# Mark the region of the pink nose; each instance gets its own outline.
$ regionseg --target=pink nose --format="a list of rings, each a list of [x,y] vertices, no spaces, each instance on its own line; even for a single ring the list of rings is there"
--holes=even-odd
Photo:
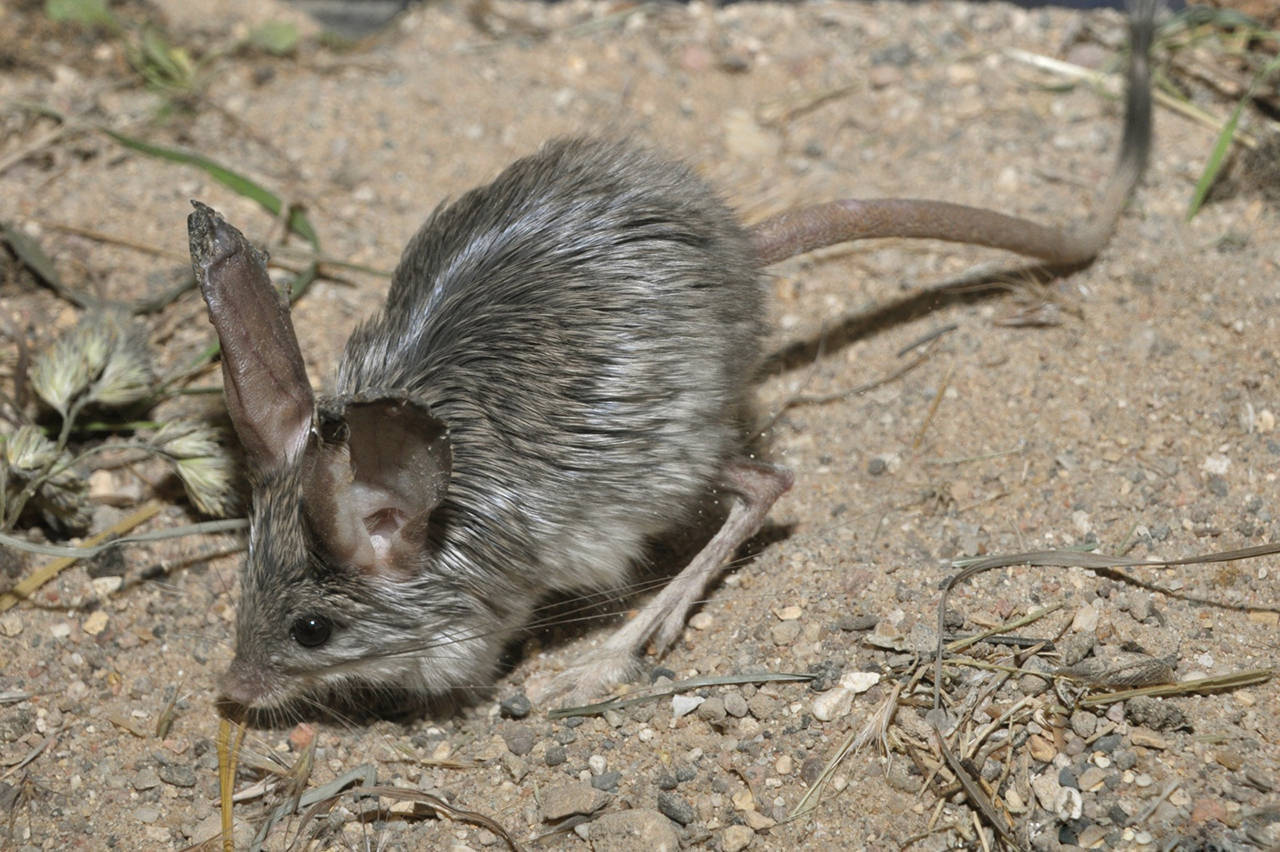
[[[275,691],[271,679],[266,671],[259,666],[246,662],[237,655],[228,669],[219,679],[219,688],[223,697],[245,708],[251,708],[273,703],[272,696]]]

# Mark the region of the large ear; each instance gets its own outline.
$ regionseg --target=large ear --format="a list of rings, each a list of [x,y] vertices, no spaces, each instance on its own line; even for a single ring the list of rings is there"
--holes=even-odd
[[[194,211],[187,220],[193,268],[221,344],[225,396],[231,418],[254,473],[281,469],[305,449],[314,411],[314,399],[284,297],[270,284],[264,256],[214,210],[193,200]]]
[[[451,469],[451,447],[445,425],[424,408],[397,398],[348,404],[332,441],[313,446],[314,457],[303,484],[303,502],[311,525],[331,555],[363,572],[403,578],[414,575],[426,540],[429,518],[447,493]]]

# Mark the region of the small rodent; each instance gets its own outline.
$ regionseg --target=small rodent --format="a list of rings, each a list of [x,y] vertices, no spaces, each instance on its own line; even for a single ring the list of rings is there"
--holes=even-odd
[[[578,139],[554,142],[431,215],[403,252],[383,311],[353,332],[338,367],[335,395],[314,399],[285,302],[268,280],[263,256],[216,213],[198,202],[188,221],[192,262],[219,337],[228,409],[247,456],[253,492],[249,555],[241,576],[235,658],[220,685],[226,700],[247,709],[274,709],[297,698],[323,701],[358,687],[419,699],[490,681],[500,652],[549,593],[618,587],[649,540],[687,522],[708,494],[724,488],[733,496],[725,524],[698,556],[589,660],[561,676],[558,685],[589,694],[629,674],[647,641],[662,650],[679,634],[690,606],[791,481],[789,472],[745,457],[752,384],[763,334],[764,294],[759,267],[818,247],[869,236],[925,237],[994,246],[1066,266],[1089,261],[1104,245],[1144,169],[1150,145],[1151,104],[1146,60],[1154,28],[1155,0],[1138,0],[1133,13],[1124,136],[1118,166],[1089,223],[1057,229],[971,207],[912,200],[842,201],[792,211],[746,229],[692,171],[625,144]]]

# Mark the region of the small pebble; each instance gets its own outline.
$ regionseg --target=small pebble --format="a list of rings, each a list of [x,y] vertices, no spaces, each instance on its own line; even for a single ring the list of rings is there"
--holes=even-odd
[[[576,814],[590,814],[601,808],[609,801],[610,797],[601,791],[579,781],[573,781],[548,788],[543,792],[541,812],[543,821],[552,821]]]
[[[108,614],[100,608],[89,615],[82,624],[82,630],[87,634],[96,636],[102,633],[105,629],[108,622]]]
[[[503,764],[514,782],[519,783],[527,774],[529,770],[528,765],[525,761],[520,758],[513,755],[508,752],[503,754],[501,758]]]
[[[758,691],[747,703],[748,709],[756,719],[763,721],[769,720],[777,714],[781,703],[778,699]]]
[[[1115,750],[1123,741],[1122,735],[1117,734],[1109,734],[1098,738],[1091,746],[1096,751],[1103,752],[1109,754]],[[1102,763],[1098,763],[1099,766],[1105,767]]]
[[[160,811],[157,807],[149,805],[143,805],[134,811],[135,817],[141,822],[148,824],[156,822],[161,816]]]
[[[189,766],[177,764],[161,765],[158,773],[161,780],[170,785],[185,788],[190,788],[196,786],[197,776],[193,769]]]
[[[816,692],[822,692],[830,689],[835,686],[842,672],[842,666],[837,662],[830,660],[825,660],[809,667],[808,673],[815,676],[809,683],[809,690]]]
[[[1062,822],[1079,819],[1082,815],[1083,805],[1083,800],[1079,791],[1069,787],[1062,787],[1058,792],[1055,799],[1053,811]]]
[[[773,610],[776,617],[781,621],[793,621],[798,619],[802,616],[803,612],[800,606],[792,605],[781,607]]]
[[[1214,759],[1222,766],[1232,771],[1238,771],[1244,766],[1244,758],[1240,753],[1230,749],[1220,749],[1214,753]]]
[[[697,709],[697,715],[699,718],[709,722],[717,722],[722,720],[726,717],[727,713],[723,699],[717,696],[709,698],[700,704]]]
[[[565,749],[562,745],[555,744],[548,746],[545,752],[544,759],[546,766],[553,767],[561,765],[565,763],[567,759],[567,753]]]
[[[602,773],[592,778],[590,783],[596,789],[607,792],[616,792],[621,778],[621,773],[617,771],[611,771]]]
[[[593,754],[588,759],[588,767],[593,775],[600,775],[605,772],[607,766],[607,762],[604,756],[597,754]]]
[[[777,759],[775,763],[775,771],[780,775],[790,775],[793,769],[793,761],[790,756],[784,755]]]
[[[862,631],[866,631],[874,629],[878,623],[878,617],[873,615],[864,615],[858,616],[846,615],[837,620],[837,627],[841,630],[847,632]]]
[[[1052,742],[1038,735],[1032,735],[1028,740],[1028,746],[1031,756],[1037,761],[1044,763],[1049,763],[1056,755],[1056,749]]]
[[[669,791],[676,789],[678,781],[672,774],[664,773],[657,777],[656,784],[660,790]]]
[[[155,770],[150,768],[145,768],[136,773],[131,783],[135,790],[143,791],[157,787],[161,782],[159,777]]]
[[[697,612],[689,620],[689,626],[696,630],[703,631],[707,630],[714,624],[714,620],[712,616],[705,612]]]
[[[531,752],[535,741],[533,730],[527,725],[510,724],[503,727],[500,732],[501,736],[510,752],[518,756],[525,756]]]
[[[627,810],[612,811],[604,814],[590,824],[589,836],[593,852],[607,852],[611,850],[645,850],[649,852],[679,852],[681,846],[679,832],[670,820],[657,811],[646,808],[634,808]]]
[[[108,597],[120,589],[123,584],[123,577],[116,575],[107,575],[109,576],[94,577],[91,581],[96,596],[100,599]]]
[[[528,716],[532,709],[530,699],[523,693],[517,693],[503,700],[499,706],[500,715],[505,718],[512,719],[522,719]]]
[[[1164,750],[1168,748],[1167,741],[1162,737],[1150,731],[1144,730],[1140,728],[1135,728],[1130,733],[1129,737],[1132,744],[1136,746],[1160,750]]]
[[[664,791],[657,794],[657,807],[660,812],[675,822],[683,826],[689,825],[695,818],[695,812],[687,800],[673,792]]]
[[[749,711],[748,705],[746,701],[742,696],[740,692],[733,691],[728,693],[724,697],[724,706],[728,715],[738,718],[744,717]]]
[[[721,836],[721,849],[725,852],[740,852],[749,846],[754,836],[752,829],[744,825],[732,825],[725,828]]]
[[[799,621],[784,621],[773,626],[770,632],[773,641],[775,645],[782,647],[792,644],[799,635],[802,629],[802,626]]]
[[[1041,807],[1048,811],[1056,813],[1056,807],[1059,794],[1062,788],[1053,772],[1046,772],[1035,776],[1031,780],[1031,786]]]
[[[1082,738],[1088,738],[1096,731],[1098,722],[1098,717],[1090,712],[1082,710],[1077,710],[1071,714],[1070,723],[1073,731]]]
[[[1090,792],[1095,791],[1101,788],[1105,782],[1106,774],[1104,770],[1097,767],[1089,767],[1082,772],[1078,779],[1078,788],[1086,792]]]
[[[671,702],[673,718],[679,718],[689,714],[699,707],[706,699],[696,695],[678,694],[671,697]]]

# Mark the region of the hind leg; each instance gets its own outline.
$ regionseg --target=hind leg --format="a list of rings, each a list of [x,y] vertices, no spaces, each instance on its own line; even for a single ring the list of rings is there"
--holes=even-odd
[[[662,654],[682,632],[689,609],[702,598],[707,587],[733,553],[760,528],[774,502],[793,484],[793,474],[783,468],[739,458],[729,464],[723,476],[724,485],[736,496],[726,521],[694,559],[630,620],[609,637],[601,647],[555,678],[539,698],[567,696],[571,703],[586,700],[633,676],[646,645],[651,641],[657,653]]]

